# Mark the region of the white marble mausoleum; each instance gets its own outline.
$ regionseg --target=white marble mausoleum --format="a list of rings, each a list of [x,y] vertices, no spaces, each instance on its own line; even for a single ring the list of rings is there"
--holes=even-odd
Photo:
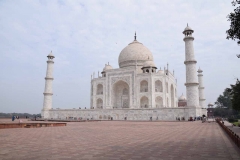
[[[113,68],[109,63],[105,65],[100,75],[95,76],[94,73],[91,77],[91,88],[90,109],[52,109],[52,83],[53,79],[52,75],[53,69],[53,59],[55,58],[51,52],[48,56],[48,64],[44,97],[44,106],[42,112],[42,117],[48,119],[65,119],[70,117],[77,119],[112,120],[175,120],[179,118],[187,120],[190,117],[196,117],[206,114],[203,81],[202,76],[202,69],[197,78],[196,63],[193,47],[193,41],[194,39],[192,35],[193,31],[188,25],[183,32],[185,44],[185,53],[186,77],[187,107],[178,107],[177,87],[177,83],[174,75],[174,71],[170,72],[168,68],[158,69],[155,64],[153,56],[150,50],[141,43],[137,41],[136,32],[133,42],[129,43],[120,53],[118,58],[119,68]]]

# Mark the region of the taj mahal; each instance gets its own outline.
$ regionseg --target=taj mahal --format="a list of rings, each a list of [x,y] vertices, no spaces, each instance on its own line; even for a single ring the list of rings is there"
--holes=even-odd
[[[178,119],[187,120],[191,117],[197,117],[207,113],[205,106],[205,102],[202,70],[200,68],[197,72],[196,65],[197,62],[195,58],[193,43],[194,38],[193,35],[194,30],[188,26],[183,30],[185,46],[185,59],[184,63],[186,67],[186,98],[182,95],[178,100],[177,91],[177,81],[174,76],[174,72],[169,71],[168,64],[166,68],[157,68],[155,64],[153,55],[150,50],[137,40],[136,32],[135,34],[133,42],[129,43],[120,53],[118,58],[119,68],[113,68],[109,63],[105,65],[101,73],[96,76],[93,74],[91,77],[91,82],[90,109],[53,109],[52,104],[52,89],[54,56],[52,52],[48,55],[47,68],[45,87],[43,108],[41,114],[43,119],[67,119],[71,117],[75,119],[108,120],[157,120],[170,121]],[[186,105],[179,107],[178,102],[186,99]]]

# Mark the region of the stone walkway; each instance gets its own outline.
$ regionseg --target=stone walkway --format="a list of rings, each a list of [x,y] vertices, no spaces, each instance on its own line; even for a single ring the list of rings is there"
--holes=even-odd
[[[146,160],[228,160],[240,160],[239,149],[232,143],[228,137],[215,122],[207,123],[201,123],[200,121],[192,122],[149,122],[109,121],[103,122],[76,122],[68,123],[66,127],[27,128],[5,129],[0,129],[0,160],[7,160],[13,159],[22,160],[64,160],[68,159],[93,160],[125,160],[129,159],[133,160],[137,159]]]

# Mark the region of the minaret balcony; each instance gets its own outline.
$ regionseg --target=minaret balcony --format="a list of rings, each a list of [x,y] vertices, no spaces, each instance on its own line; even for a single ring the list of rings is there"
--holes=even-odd
[[[196,86],[200,84],[196,82],[195,82],[191,83],[185,83],[185,86]]]
[[[45,77],[45,80],[54,80],[54,78],[49,77]]]
[[[184,61],[184,64],[194,64],[198,62],[195,60],[187,60],[189,61]]]
[[[194,37],[190,36],[187,36],[183,38],[183,41],[188,40],[194,40]]]

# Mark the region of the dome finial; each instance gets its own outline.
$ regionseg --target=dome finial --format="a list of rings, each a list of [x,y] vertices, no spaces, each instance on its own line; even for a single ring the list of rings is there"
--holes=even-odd
[[[187,22],[187,26],[188,28],[188,24]]]
[[[55,57],[52,52],[52,49],[51,51],[48,55],[48,57],[47,55],[48,59],[52,59],[55,58]]]
[[[135,33],[134,39],[136,42],[136,30]]]

